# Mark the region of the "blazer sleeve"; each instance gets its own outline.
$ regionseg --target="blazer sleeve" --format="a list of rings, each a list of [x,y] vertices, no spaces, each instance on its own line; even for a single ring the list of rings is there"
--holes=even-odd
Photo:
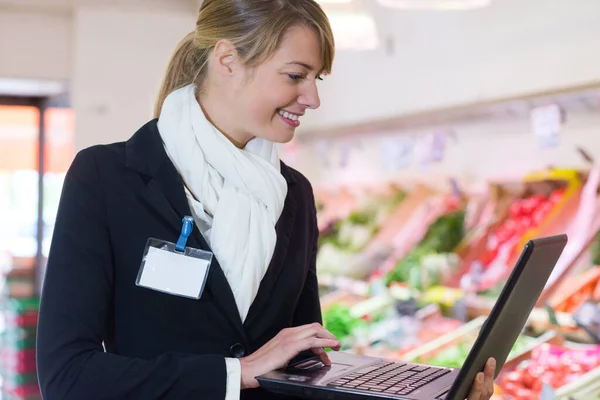
[[[317,322],[322,324],[322,317],[317,276],[316,265],[318,237],[319,236],[316,213],[316,207],[313,193],[309,183],[308,188],[310,195],[310,206],[311,213],[310,218],[312,229],[309,249],[310,253],[309,264],[306,278],[300,298],[294,314],[293,322],[293,326],[298,326]]]
[[[84,150],[77,155],[65,179],[42,291],[37,336],[37,364],[39,381],[43,397],[48,400],[143,399],[224,399],[226,390],[226,363],[224,356],[166,353],[154,359],[136,359],[104,352],[103,343],[107,337],[114,284],[112,252],[101,185],[92,150]]]

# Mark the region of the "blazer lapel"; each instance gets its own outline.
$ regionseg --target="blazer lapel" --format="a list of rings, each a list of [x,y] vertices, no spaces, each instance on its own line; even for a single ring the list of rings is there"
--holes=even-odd
[[[288,192],[285,201],[282,213],[276,225],[277,241],[273,255],[266,273],[262,280],[257,294],[249,310],[244,326],[248,329],[256,323],[268,301],[273,288],[285,264],[285,260],[290,242],[295,220],[297,205],[296,199],[293,193],[293,188],[296,181],[295,180],[286,166],[282,164],[282,172],[288,184]]]
[[[149,177],[141,195],[143,202],[153,210],[173,231],[173,237],[164,239],[176,242],[181,229],[183,216],[192,215],[186,196],[182,180],[165,151],[154,119],[143,127],[126,143],[127,166]],[[213,301],[229,321],[234,329],[246,340],[246,336],[232,291],[215,255],[210,267],[207,289],[211,292]],[[208,251],[212,251],[195,225],[194,230],[188,241],[189,246]],[[155,164],[149,164],[150,159]]]

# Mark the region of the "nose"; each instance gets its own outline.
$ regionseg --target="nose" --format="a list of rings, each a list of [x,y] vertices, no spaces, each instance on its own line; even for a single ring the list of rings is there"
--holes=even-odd
[[[320,100],[317,87],[315,81],[308,81],[304,88],[303,87],[299,97],[298,102],[303,106],[310,109],[317,109],[320,105]]]

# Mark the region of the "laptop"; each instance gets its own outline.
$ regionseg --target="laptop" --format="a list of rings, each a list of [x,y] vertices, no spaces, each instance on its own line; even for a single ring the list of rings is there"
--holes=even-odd
[[[567,242],[567,235],[557,235],[528,241],[489,316],[483,326],[461,370],[351,354],[340,352],[329,352],[332,366],[325,366],[317,356],[292,363],[285,368],[257,377],[260,386],[266,390],[274,393],[310,399],[391,399],[430,400],[434,399],[463,400],[467,398],[476,374],[483,370],[488,358],[494,357],[497,362],[495,377],[499,374],[514,344],[521,332]]]

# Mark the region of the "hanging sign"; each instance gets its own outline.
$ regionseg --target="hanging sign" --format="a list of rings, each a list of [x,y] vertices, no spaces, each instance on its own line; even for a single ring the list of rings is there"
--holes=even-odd
[[[331,151],[332,151],[330,144],[323,140],[318,140],[314,145],[317,153],[324,167],[329,167],[330,163],[329,163]]]
[[[412,161],[414,148],[415,144],[413,138],[405,136],[401,136],[399,137],[389,138],[381,140],[381,157],[383,168],[390,172],[398,171],[398,170],[409,167]]]
[[[564,119],[564,114],[560,107],[556,104],[538,107],[533,109],[530,114],[532,130],[534,134],[538,137],[540,147],[547,148],[557,147],[560,142],[560,132]]]
[[[417,151],[416,150],[418,163],[421,167],[425,167],[431,164],[443,161],[449,136],[448,132],[444,131],[439,131],[425,134],[418,140]]]
[[[343,169],[344,169],[349,165],[350,159],[350,154],[354,147],[357,147],[355,142],[350,140],[344,140],[341,145],[340,152],[339,166]]]

